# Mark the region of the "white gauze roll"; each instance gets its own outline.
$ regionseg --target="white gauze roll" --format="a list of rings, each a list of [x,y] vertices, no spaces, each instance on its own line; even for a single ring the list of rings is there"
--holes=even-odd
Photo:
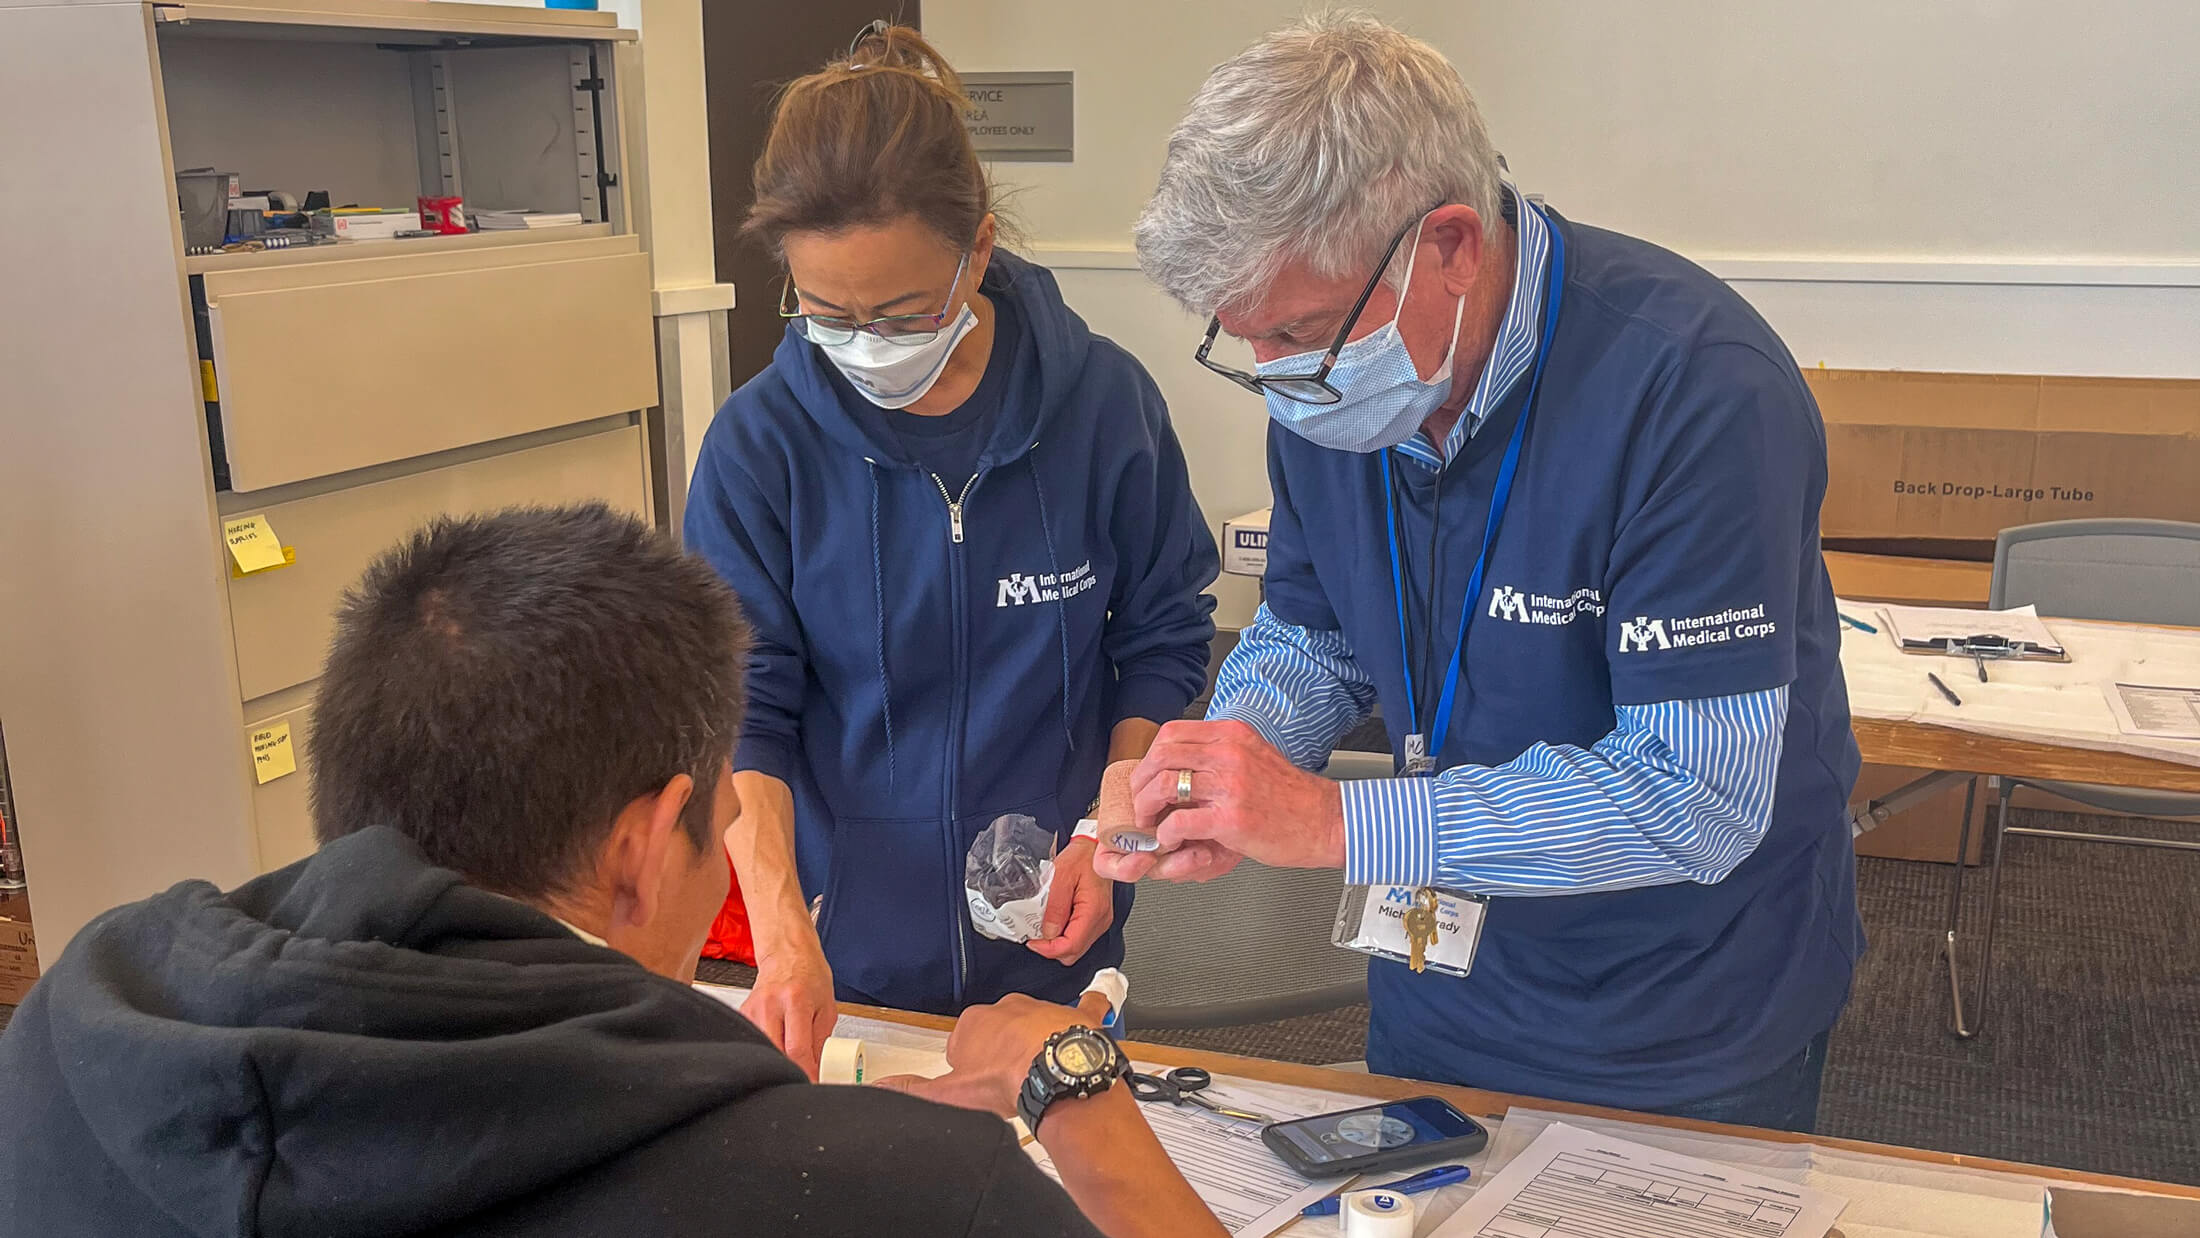
[[[1346,1238],[1413,1238],[1416,1215],[1415,1203],[1409,1196],[1379,1189],[1352,1192],[1344,1196],[1342,1206],[1343,1233]]]
[[[831,1037],[826,1040],[822,1052],[819,1082],[831,1084],[863,1084],[866,1080],[865,1045],[860,1039]]]

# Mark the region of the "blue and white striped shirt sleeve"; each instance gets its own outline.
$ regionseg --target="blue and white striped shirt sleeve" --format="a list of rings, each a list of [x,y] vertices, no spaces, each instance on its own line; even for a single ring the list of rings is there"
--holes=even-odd
[[[1304,628],[1281,621],[1263,603],[1220,668],[1207,716],[1209,721],[1231,719],[1245,722],[1298,767],[1317,770],[1326,765],[1337,741],[1374,711],[1377,690],[1360,666],[1342,632]]]
[[[1787,686],[1736,695],[1618,707],[1615,730],[1588,749],[1538,743],[1503,767],[1459,766],[1429,777],[1343,783],[1347,883],[1431,885],[1493,895],[1542,895],[1617,890],[1688,881],[1709,884],[1722,880],[1756,848],[1769,823],[1788,705]]]

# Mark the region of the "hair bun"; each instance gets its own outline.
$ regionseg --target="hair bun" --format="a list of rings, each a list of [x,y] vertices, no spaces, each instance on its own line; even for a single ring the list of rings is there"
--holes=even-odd
[[[866,26],[851,42],[846,54],[834,67],[849,73],[880,70],[901,71],[935,82],[959,99],[963,93],[959,77],[942,56],[913,28],[877,19]]]

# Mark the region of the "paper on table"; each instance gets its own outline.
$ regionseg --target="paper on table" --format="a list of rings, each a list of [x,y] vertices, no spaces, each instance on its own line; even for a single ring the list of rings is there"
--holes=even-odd
[[[2123,734],[2184,739],[2200,739],[2200,688],[2116,683],[2107,688],[2105,696]]]
[[[1848,1201],[1770,1177],[1555,1123],[1434,1234],[1440,1238],[1602,1238],[1652,1233],[1678,1238],[1824,1238]]]
[[[2062,647],[2040,619],[2034,606],[1997,611],[1886,605],[1879,610],[1897,646],[1938,644],[1948,640],[1964,641],[1977,636],[1995,636],[2060,653]]]
[[[1285,1166],[1263,1143],[1259,1125],[1225,1118],[1196,1107],[1154,1103],[1140,1106],[1161,1144],[1194,1190],[1236,1238],[1264,1238],[1296,1220],[1301,1208],[1332,1193],[1341,1184],[1334,1179],[1310,1183]],[[1223,1104],[1249,1108],[1283,1120],[1304,1115],[1259,1108],[1261,1101],[1218,1084],[1203,1094]],[[1044,1172],[1059,1179],[1058,1171],[1042,1146],[1033,1142],[1026,1149]]]
[[[1487,1162],[1494,1174],[1510,1164],[1548,1128],[1560,1122],[1667,1151],[1742,1168],[1800,1187],[1810,1187],[1849,1199],[1836,1233],[1846,1238],[2038,1238],[2046,1179],[1799,1142],[1683,1129],[1514,1107],[1495,1129]]]

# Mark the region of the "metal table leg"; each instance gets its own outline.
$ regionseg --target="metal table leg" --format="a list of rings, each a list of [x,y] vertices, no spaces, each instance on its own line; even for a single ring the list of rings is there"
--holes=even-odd
[[[1952,1010],[1950,1030],[1958,1038],[1968,1039],[1975,1034],[1966,1027],[1957,959],[1962,892],[1977,789],[1977,780],[1974,776],[1967,787],[1954,863],[1945,936],[1941,948],[1948,965]]]
[[[1944,945],[1948,963],[1952,1010],[1950,1031],[1959,1039],[1974,1039],[1985,1024],[1988,986],[1991,978],[1994,936],[1998,920],[1998,889],[2007,840],[2007,816],[2015,782],[2004,777],[1999,788],[1989,877],[1988,902],[1978,977],[1971,1006],[1972,1020],[1966,1021],[1957,953],[1963,849],[1967,849],[1970,826],[1969,797],[1959,845],[1957,872],[1951,886],[1950,924]]]

